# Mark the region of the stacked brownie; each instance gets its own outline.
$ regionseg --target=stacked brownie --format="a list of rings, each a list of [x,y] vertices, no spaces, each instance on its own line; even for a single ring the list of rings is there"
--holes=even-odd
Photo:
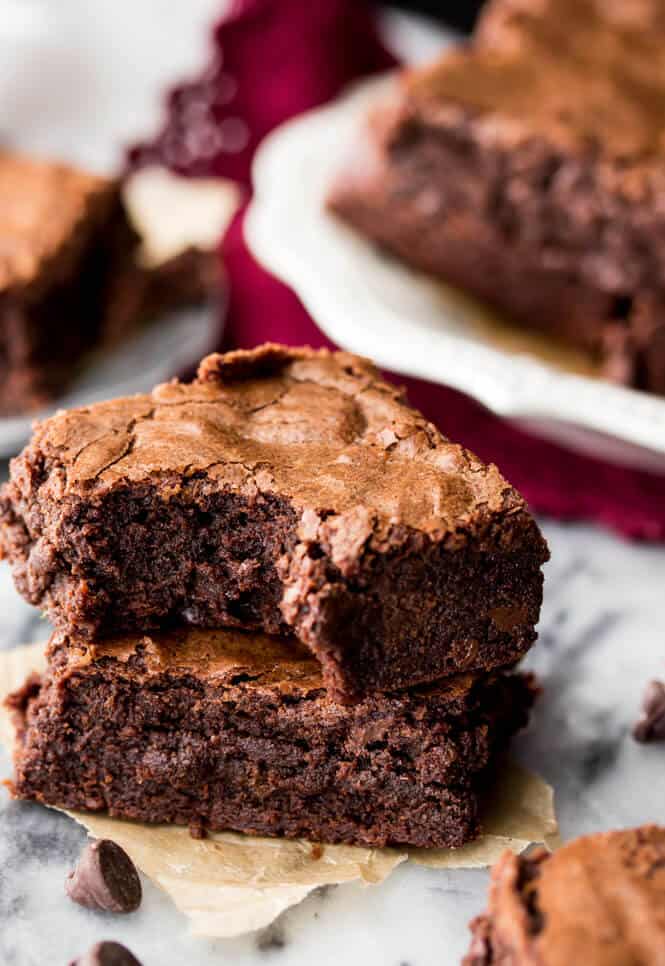
[[[437,64],[405,73],[391,102],[380,109],[357,146],[351,167],[342,173],[330,199],[330,207],[361,232],[420,269],[431,272],[495,305],[521,324],[575,344],[595,356],[610,379],[643,389],[665,394],[665,123],[661,106],[665,97],[665,62],[662,39],[665,28],[665,6],[661,0],[621,3],[583,0],[491,0],[481,17],[472,43],[445,53]]]
[[[534,695],[532,680],[510,669],[535,641],[547,547],[519,494],[497,472],[442,436],[363,360],[347,354],[269,346],[204,359],[195,382],[163,384],[151,393],[62,413],[39,425],[29,446],[14,462],[0,501],[2,550],[13,566],[17,588],[56,623],[44,677],[30,680],[13,701],[19,725],[15,787],[16,796],[147,821],[187,823],[195,834],[221,829],[376,845],[458,846],[478,833],[479,807],[509,737],[525,724]]]

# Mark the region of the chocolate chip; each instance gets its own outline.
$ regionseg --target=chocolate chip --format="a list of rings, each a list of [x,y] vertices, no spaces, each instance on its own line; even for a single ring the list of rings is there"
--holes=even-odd
[[[117,942],[105,941],[96,944],[84,955],[71,962],[68,966],[141,966],[141,964],[127,948]]]
[[[635,725],[633,731],[633,736],[637,741],[644,742],[665,740],[665,684],[656,680],[651,680],[647,686],[643,695],[641,716]]]
[[[65,884],[66,893],[74,901],[89,908],[118,913],[128,913],[138,909],[142,896],[141,883],[136,869],[132,861],[125,851],[113,841],[102,839],[90,843],[83,851],[76,868],[69,876]]]

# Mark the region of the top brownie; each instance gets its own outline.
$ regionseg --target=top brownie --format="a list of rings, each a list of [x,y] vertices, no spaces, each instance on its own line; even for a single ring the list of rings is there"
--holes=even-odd
[[[612,378],[665,393],[665,139],[665,56],[662,43],[665,9],[661,0],[622,4],[588,0],[494,0],[482,15],[472,44],[446,52],[434,66],[404,73],[397,94],[373,118],[369,135],[332,191],[331,207],[362,231],[418,267],[436,274],[508,312],[511,318],[574,343],[596,355]]]
[[[510,665],[533,643],[542,595],[541,565],[547,558],[547,547],[521,497],[496,470],[449,441],[406,403],[401,392],[384,383],[370,362],[347,354],[266,345],[257,349],[207,357],[191,385],[175,381],[141,395],[62,413],[38,425],[31,443],[14,462],[0,502],[2,552],[11,561],[18,589],[61,627],[81,636],[186,624],[202,627],[235,626],[278,634],[295,633],[320,658],[329,690],[347,699],[373,689],[398,689],[458,671]]]

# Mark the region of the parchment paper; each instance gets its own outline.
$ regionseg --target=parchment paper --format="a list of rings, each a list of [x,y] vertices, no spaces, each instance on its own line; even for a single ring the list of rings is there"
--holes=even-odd
[[[95,838],[111,838],[126,850],[139,868],[169,895],[177,907],[188,917],[193,933],[213,937],[232,937],[269,925],[282,911],[299,902],[317,887],[359,880],[368,885],[382,882],[397,865],[409,859],[432,868],[469,868],[490,866],[507,847],[518,853],[536,842],[554,848],[559,840],[551,788],[537,776],[509,762],[483,819],[485,835],[461,849],[418,850],[378,849],[314,844],[303,840],[292,841],[245,836],[233,833],[212,834],[202,840],[193,839],[186,828],[171,826],[152,826],[90,814],[67,812]],[[44,668],[44,645],[39,644],[0,652],[0,700],[22,684],[29,672]],[[13,730],[9,715],[4,708],[0,716],[0,740],[10,749],[13,743]]]

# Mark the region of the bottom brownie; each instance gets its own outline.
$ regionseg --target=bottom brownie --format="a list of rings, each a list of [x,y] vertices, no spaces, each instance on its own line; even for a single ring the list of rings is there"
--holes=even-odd
[[[56,635],[49,648],[49,669],[42,680],[33,679],[10,699],[18,723],[14,795],[72,809],[101,810],[128,819],[189,825],[194,834],[226,829],[251,833],[366,845],[459,846],[479,833],[478,806],[491,778],[496,759],[512,734],[526,723],[534,695],[532,679],[519,674],[467,675],[400,693],[374,695],[353,706],[333,703],[323,688],[319,663],[299,643],[230,631],[186,631],[158,636],[122,639],[83,646]]]
[[[493,869],[488,912],[471,922],[472,942],[463,966],[557,966],[578,963],[588,966],[665,964],[665,918],[662,911],[665,900],[665,827],[646,826],[636,829],[617,831],[575,839],[552,855],[540,849],[525,857],[506,853]]]

